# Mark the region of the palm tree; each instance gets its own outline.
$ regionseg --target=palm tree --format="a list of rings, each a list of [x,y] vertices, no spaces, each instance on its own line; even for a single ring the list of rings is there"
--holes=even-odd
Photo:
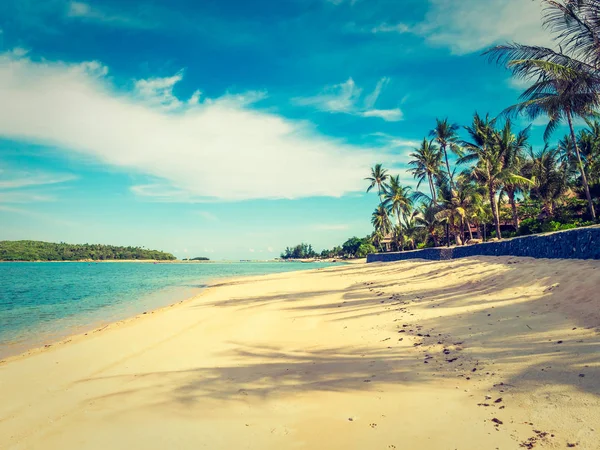
[[[480,188],[474,183],[472,181],[468,175],[460,174],[456,182],[455,201],[458,206],[463,209],[465,213],[463,219],[468,229],[469,235],[469,239],[473,240],[473,236],[471,228],[471,219],[476,218],[476,205],[482,202],[483,198],[480,192]],[[463,234],[463,241],[464,239],[464,232]]]
[[[396,215],[397,221],[397,226],[401,226],[401,215],[409,215],[412,209],[412,201],[410,197],[410,187],[402,186],[398,174],[397,176],[389,178],[389,184],[385,189],[383,205]]]
[[[471,142],[465,141],[463,143],[466,153],[459,161],[459,163],[477,163],[472,169],[470,175],[472,179],[482,183],[487,188],[496,230],[497,237],[501,238],[500,222],[496,194],[499,188],[500,183],[499,176],[503,168],[503,158],[495,144],[495,120],[490,120],[488,116],[483,119],[476,113],[471,126],[465,127],[471,138]]]
[[[418,181],[417,189],[426,178],[428,181],[431,193],[431,198],[434,204],[437,202],[436,189],[435,190],[434,178],[437,177],[440,172],[441,159],[442,155],[439,148],[431,140],[430,142],[425,137],[419,148],[415,148],[413,153],[409,155],[412,159],[407,163],[415,168],[409,170]]]
[[[374,227],[376,233],[383,237],[387,236],[391,233],[392,224],[390,220],[387,208],[381,204],[375,209],[375,210],[372,214],[371,222]]]
[[[523,60],[509,63],[515,67],[528,67],[528,72],[537,74],[540,80],[535,83],[521,95],[522,102],[506,109],[506,114],[527,114],[532,120],[542,115],[546,115],[549,119],[544,136],[547,141],[552,133],[558,126],[562,120],[566,120],[570,132],[570,136],[587,200],[590,213],[594,221],[596,216],[587,178],[576,137],[573,124],[573,118],[577,116],[585,118],[596,114],[595,110],[600,104],[600,98],[597,93],[597,88],[600,88],[600,79],[596,79],[594,75],[583,72],[578,72],[567,67],[545,61]]]
[[[530,158],[524,165],[523,172],[533,180],[533,185],[531,190],[532,197],[541,201],[543,214],[550,217],[553,215],[555,206],[557,202],[568,190],[569,167],[568,162],[560,162],[560,150],[557,148],[552,149],[546,146],[542,150],[536,153],[531,149],[529,154]]]
[[[457,245],[462,245],[463,241],[461,237],[461,231],[467,211],[459,204],[456,191],[448,186],[447,189],[442,190],[440,210],[435,214],[435,218],[441,223],[447,223],[449,228],[455,236],[455,241]]]
[[[376,164],[371,170],[371,176],[364,179],[370,182],[367,192],[370,192],[377,185],[378,194],[380,199],[380,204],[383,204],[383,197],[382,197],[387,181],[389,177],[387,170],[383,168],[382,164]]]
[[[596,120],[586,120],[587,128],[581,131],[578,138],[579,146],[584,160],[589,182],[591,186],[600,184],[600,123]]]
[[[504,156],[504,167],[508,173],[516,174],[520,174],[524,160],[524,150],[529,147],[527,143],[529,136],[529,127],[521,131],[515,136],[512,131],[512,125],[510,120],[506,120],[503,128],[497,134],[497,144],[500,148],[499,150]],[[519,178],[512,177],[504,181],[503,186],[503,190],[506,194],[512,211],[513,224],[516,231],[519,227],[519,218],[516,201],[516,195],[522,192],[523,189],[532,183]]]
[[[457,153],[459,148],[457,144],[458,137],[457,132],[460,127],[456,124],[450,124],[447,119],[441,120],[436,118],[436,125],[434,129],[430,131],[430,134],[439,145],[444,156],[447,173],[451,188],[454,188],[453,174],[450,168],[448,156],[448,148]]]
[[[500,45],[490,49],[486,52],[492,60],[506,65],[516,77],[532,82],[532,86],[521,95],[521,102],[509,108],[504,112],[517,114],[526,113],[532,120],[542,115],[548,116],[549,121],[545,134],[546,141],[561,122],[565,120],[568,126],[591,216],[594,220],[596,216],[587,178],[575,135],[573,124],[574,117],[587,117],[593,115],[600,104],[600,79],[599,75],[600,63],[600,6],[597,0],[543,0],[546,5],[544,16],[544,23],[550,30],[554,31],[560,48],[559,52],[548,48],[515,44]]]
[[[430,236],[436,248],[438,245],[438,240],[437,236],[435,232],[440,223],[436,215],[439,210],[439,208],[433,204],[426,205],[422,204],[418,211],[418,215],[415,216],[415,222],[425,228],[428,236]]]
[[[413,213],[404,217],[403,232],[402,240],[403,244],[407,246],[412,250],[416,249],[416,244],[415,244],[419,230],[418,223],[417,225],[416,218],[418,215],[418,211],[413,211]]]

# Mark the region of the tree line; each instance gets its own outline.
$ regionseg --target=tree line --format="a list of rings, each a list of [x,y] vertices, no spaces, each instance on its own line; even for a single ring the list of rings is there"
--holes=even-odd
[[[418,182],[416,191],[403,185],[400,176],[393,176],[380,163],[371,168],[367,192],[375,190],[380,202],[370,217],[374,230],[370,240],[380,250],[405,250],[452,243],[461,245],[477,237],[498,239],[520,235],[571,228],[596,223],[596,211],[600,196],[600,125],[598,112],[600,87],[600,38],[600,3],[596,0],[542,0],[545,5],[542,22],[554,35],[558,50],[515,43],[496,46],[484,52],[490,61],[505,66],[512,74],[530,85],[521,95],[518,103],[507,108],[497,117],[475,114],[471,123],[462,127],[446,119],[437,119],[434,127],[409,156],[410,173]],[[545,146],[535,151],[530,142],[530,126],[520,130],[515,129],[516,118],[521,116],[534,120],[540,118],[548,120],[544,135]],[[551,138],[562,123],[569,132],[563,137],[551,143]],[[586,124],[578,132],[575,126],[576,118]]]
[[[107,260],[176,260],[174,255],[160,251],[128,246],[129,247],[94,244],[71,244],[24,240],[25,241],[0,241],[0,261],[67,261],[90,260],[98,261]]]
[[[280,257],[285,260],[294,259],[315,259],[348,258],[364,258],[370,253],[377,252],[373,244],[370,236],[362,238],[352,237],[345,241],[341,246],[337,246],[331,249],[325,249],[320,252],[316,252],[310,244],[302,243],[290,248],[289,246],[281,253]]]

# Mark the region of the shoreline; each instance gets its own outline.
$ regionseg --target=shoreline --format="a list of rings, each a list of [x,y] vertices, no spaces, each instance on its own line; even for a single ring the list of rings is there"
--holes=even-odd
[[[52,349],[60,347],[70,343],[80,341],[94,334],[126,325],[152,315],[168,310],[172,308],[197,299],[201,297],[205,292],[211,289],[211,285],[209,283],[207,287],[202,289],[201,292],[191,297],[154,309],[140,313],[134,315],[123,319],[108,322],[100,326],[96,325],[92,326],[88,331],[70,334],[56,341],[40,346],[36,346],[26,350],[21,353],[4,357],[0,359],[0,366],[16,361],[24,359],[34,355],[49,351]]]
[[[600,371],[596,349],[600,344],[600,300],[596,294],[600,276],[600,261],[537,260],[511,257],[483,257],[441,262],[421,261],[340,266],[273,274],[215,280],[198,295],[148,313],[129,318],[34,353],[20,355],[0,365],[0,446],[37,449],[159,448],[248,448],[252,449],[409,448],[479,450],[483,448],[564,447],[595,448],[600,410]]]
[[[206,287],[200,288],[200,292],[194,295],[172,303],[117,320],[104,322],[95,325],[91,324],[87,331],[83,331],[66,335],[56,340],[52,340],[48,343],[43,345],[36,345],[16,354],[8,355],[4,357],[0,356],[0,367],[13,361],[23,359],[36,354],[42,353],[69,343],[84,339],[94,334],[119,327],[155,314],[163,312],[192,301],[200,299],[204,295],[212,289],[216,288],[220,283],[235,282],[238,280],[248,280],[256,278],[267,277],[275,274],[265,274],[263,275],[233,276],[234,277],[215,278],[206,282]],[[324,268],[316,268],[282,273],[310,272]]]

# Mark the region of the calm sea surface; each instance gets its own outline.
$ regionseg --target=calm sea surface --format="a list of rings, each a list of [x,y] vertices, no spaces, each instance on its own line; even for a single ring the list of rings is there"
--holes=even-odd
[[[86,331],[102,324],[126,318],[148,310],[168,305],[195,295],[209,282],[225,277],[268,274],[325,267],[332,264],[320,263],[213,263],[177,264],[127,263],[110,262],[106,263],[0,263],[0,358],[20,353],[28,349],[50,343],[66,336]]]

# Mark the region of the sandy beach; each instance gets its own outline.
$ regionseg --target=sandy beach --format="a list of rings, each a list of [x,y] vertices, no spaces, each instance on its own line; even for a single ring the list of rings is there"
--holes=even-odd
[[[19,449],[306,449],[439,449],[600,448],[600,262],[481,257],[443,262],[421,261],[347,266],[230,280],[213,286],[194,299],[0,363],[0,448]]]

